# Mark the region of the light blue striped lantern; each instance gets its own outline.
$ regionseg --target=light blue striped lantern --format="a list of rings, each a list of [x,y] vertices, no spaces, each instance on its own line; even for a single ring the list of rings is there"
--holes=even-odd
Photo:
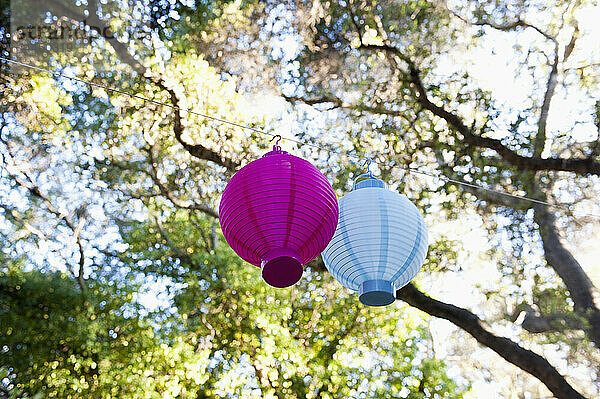
[[[370,306],[383,306],[391,304],[395,299],[395,291],[409,283],[419,272],[424,262],[428,248],[427,230],[422,216],[416,206],[404,196],[387,189],[385,183],[372,177],[370,173],[358,177],[355,182],[353,191],[339,199],[339,220],[334,236],[322,254],[325,265],[334,278],[344,286],[359,293],[359,300],[364,304]]]

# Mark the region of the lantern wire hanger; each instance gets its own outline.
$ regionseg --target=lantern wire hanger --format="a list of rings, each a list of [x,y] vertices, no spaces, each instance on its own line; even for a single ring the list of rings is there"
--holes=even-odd
[[[278,134],[274,136],[273,137],[270,141],[271,142],[272,142],[276,139],[277,139],[273,147],[273,151],[281,151],[281,148],[279,144],[282,139],[282,136]]]
[[[360,188],[371,187],[383,188],[387,187],[385,183],[381,180],[374,177],[372,172],[370,168],[371,167],[372,159],[366,158],[364,163],[362,164],[362,168],[365,169],[362,174],[358,175],[354,180],[353,187],[353,191]]]
[[[271,137],[271,143],[276,137],[277,139],[274,147],[281,151],[279,144],[280,140],[286,140],[304,146],[316,148],[333,154],[344,155],[361,160],[365,158],[358,155],[336,151],[325,147],[291,138],[284,138],[280,135],[271,133],[246,125],[241,124],[198,112],[193,110],[180,107],[124,91],[108,86],[71,76],[45,68],[38,67],[25,63],[0,56],[0,61],[25,67],[34,70],[47,73],[54,77],[60,77],[85,84],[92,87],[102,88],[107,91],[121,94],[150,103],[163,106],[175,110],[191,114],[226,124],[255,132],[263,135]],[[569,206],[558,205],[528,197],[496,190],[454,179],[441,174],[409,166],[398,166],[394,166],[408,172],[438,179],[449,183],[494,193],[508,197],[554,208],[570,212]],[[594,214],[580,214],[581,217],[588,217],[600,220],[600,215]],[[367,159],[363,167],[367,166],[368,175],[372,177],[372,174],[370,170],[371,160]],[[387,164],[374,162],[382,167]]]
[[[363,164],[362,168],[365,168],[366,166],[366,174],[371,178],[373,177],[370,169],[372,161],[369,157],[368,159],[366,159],[364,164]]]

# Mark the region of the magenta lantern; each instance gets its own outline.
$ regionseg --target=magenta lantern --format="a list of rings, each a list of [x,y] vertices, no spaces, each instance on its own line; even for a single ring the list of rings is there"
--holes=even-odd
[[[224,236],[231,247],[245,261],[262,268],[262,276],[267,283],[276,287],[286,287],[298,282],[303,272],[303,265],[311,261],[324,250],[335,232],[338,220],[338,206],[335,194],[329,182],[317,168],[304,159],[291,155],[275,146],[273,150],[239,170],[228,183],[223,193],[219,209],[219,218]]]

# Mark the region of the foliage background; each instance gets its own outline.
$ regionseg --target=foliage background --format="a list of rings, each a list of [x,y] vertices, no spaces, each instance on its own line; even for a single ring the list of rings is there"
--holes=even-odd
[[[598,57],[586,13],[598,12],[595,2],[505,2],[349,1],[281,2],[219,1],[172,2],[152,0],[74,3],[63,14],[71,21],[112,28],[118,41],[95,39],[78,50],[90,52],[82,58],[51,48],[48,60],[24,60],[175,106],[314,143],[333,152],[283,141],[284,148],[315,163],[329,178],[339,197],[349,190],[359,167],[346,153],[360,154],[379,162],[377,174],[416,203],[427,217],[431,243],[428,259],[415,284],[397,294],[402,300],[384,309],[367,308],[329,276],[319,258],[309,265],[299,285],[281,291],[264,285],[259,270],[236,257],[224,241],[216,217],[220,192],[236,169],[267,151],[269,137],[177,110],[35,71],[14,73],[9,64],[2,62],[0,202],[0,394],[4,397],[227,397],[328,398],[351,397],[501,397],[598,396],[599,322],[597,248],[598,220],[583,214],[600,214],[598,202]],[[406,172],[407,166],[441,173],[458,180],[555,203],[561,208],[545,208]],[[2,1],[2,56],[7,58],[10,5]],[[146,32],[141,41],[132,39],[134,32]],[[423,296],[421,291],[456,307]]]

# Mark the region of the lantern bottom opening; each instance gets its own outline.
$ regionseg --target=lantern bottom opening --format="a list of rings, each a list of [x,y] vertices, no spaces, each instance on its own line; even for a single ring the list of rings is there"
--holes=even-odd
[[[369,306],[385,306],[395,302],[395,290],[393,285],[390,281],[376,279],[374,280],[368,280],[362,283],[359,288],[359,299],[362,304]]]
[[[287,248],[277,248],[268,252],[263,258],[261,264],[263,278],[269,285],[280,288],[288,287],[296,283],[301,277],[303,273],[303,268],[299,259],[299,255],[295,250]]]

